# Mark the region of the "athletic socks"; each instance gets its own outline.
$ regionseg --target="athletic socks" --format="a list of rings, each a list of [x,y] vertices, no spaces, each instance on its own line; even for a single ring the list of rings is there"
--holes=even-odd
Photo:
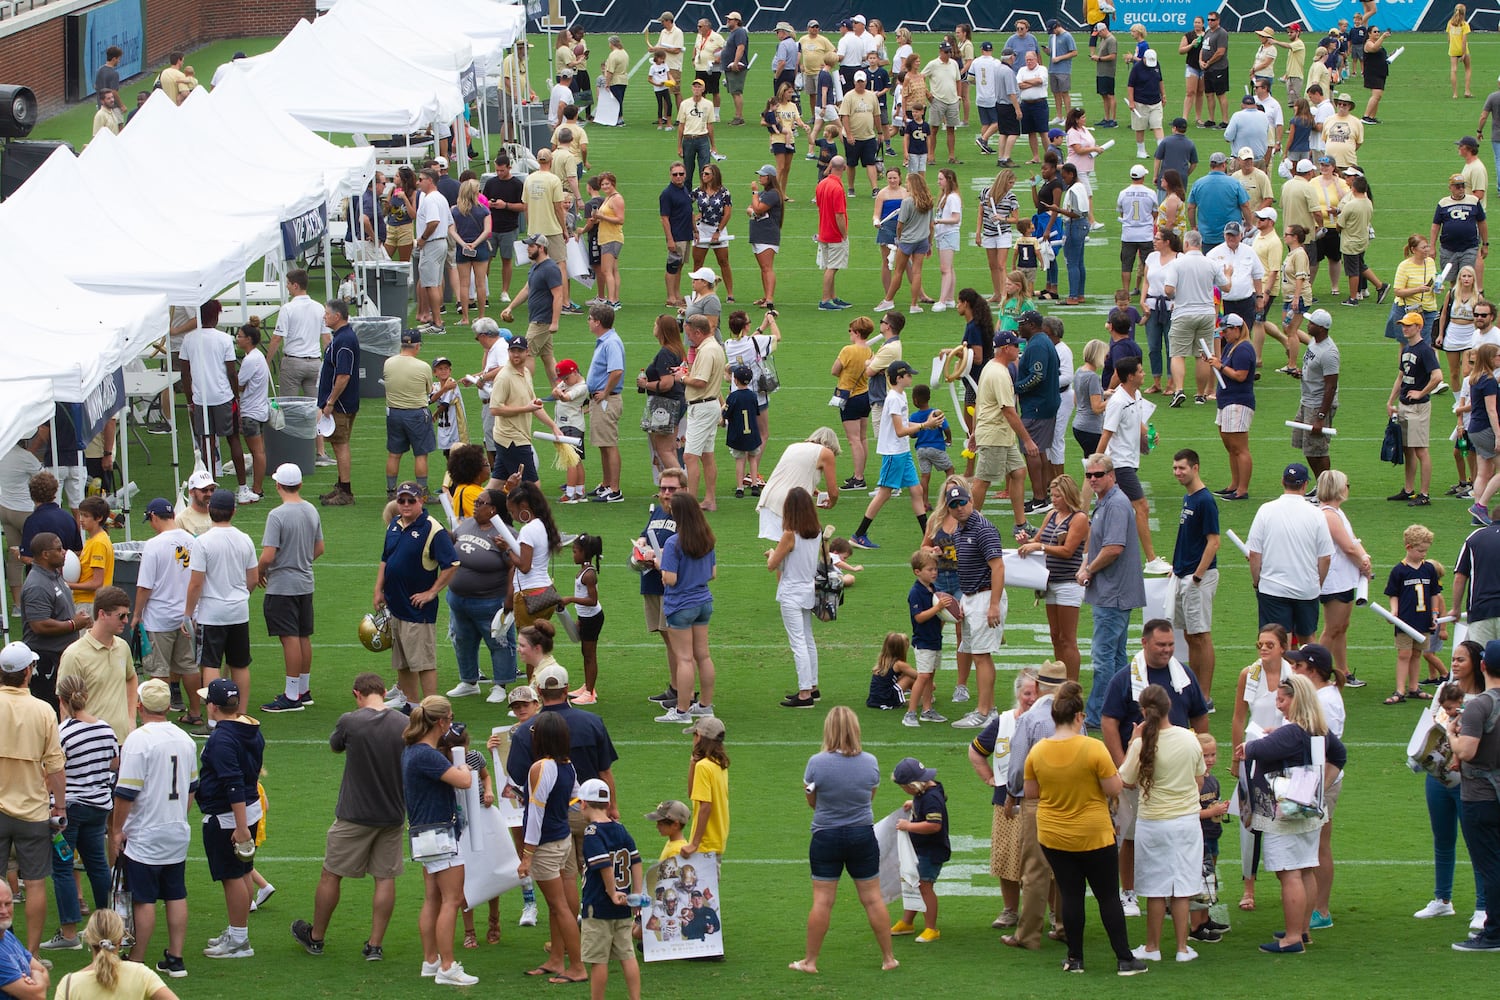
[[[868,517],[863,517],[857,530],[856,535],[861,536],[865,536],[872,524],[872,519]]]
[[[929,515],[926,512],[916,515],[916,519],[925,537],[925,532]]]
[[[298,688],[298,697],[304,696],[310,693],[310,673],[303,673],[297,678]]]
[[[387,475],[386,478],[388,491],[394,491],[397,485],[397,477],[394,475]]]
[[[297,701],[300,697],[300,687],[298,677],[287,677],[285,680],[285,697],[291,701]]]

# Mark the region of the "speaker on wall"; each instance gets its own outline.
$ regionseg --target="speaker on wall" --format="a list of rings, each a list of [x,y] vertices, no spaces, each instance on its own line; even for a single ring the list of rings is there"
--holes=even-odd
[[[37,120],[37,103],[34,93],[25,86],[0,84],[0,138],[23,138],[30,134]]]
[[[47,159],[59,147],[71,147],[67,142],[48,140],[7,141],[0,149],[0,201],[9,198]]]

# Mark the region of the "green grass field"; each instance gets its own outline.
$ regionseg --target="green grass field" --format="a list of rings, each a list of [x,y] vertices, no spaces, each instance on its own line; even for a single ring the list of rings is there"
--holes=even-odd
[[[774,705],[794,682],[751,501],[726,495],[712,521],[721,545],[712,639],[732,767],[734,828],[725,877],[726,964],[647,967],[646,991],[749,997],[797,995],[855,997],[940,985],[960,996],[1002,985],[1011,996],[1057,995],[1062,946],[1049,943],[1042,954],[1012,953],[989,926],[999,907],[998,886],[988,874],[989,797],[966,763],[966,733],[942,726],[903,730],[896,715],[863,709],[868,674],[884,632],[906,628],[907,557],[919,538],[901,500],[890,506],[872,533],[885,547],[862,557],[867,569],[836,623],[818,625],[825,707],[855,705],[884,772],[909,753],[938,768],[949,792],[955,853],[941,881],[943,940],[927,949],[899,940],[900,972],[885,977],[850,885],[844,885],[816,980],[795,976],[784,965],[800,956],[809,892],[805,853],[809,816],[798,785],[806,757],[818,748],[823,712],[785,712]],[[321,959],[308,958],[286,933],[291,919],[308,916],[340,767],[325,743],[355,672],[389,667],[356,641],[379,553],[382,435],[378,406],[367,404],[356,430],[355,508],[324,511],[328,553],[320,563],[314,710],[265,719],[271,833],[258,866],[281,890],[251,921],[256,960],[226,967],[199,957],[202,941],[224,925],[221,897],[197,854],[189,868],[192,918],[184,996],[240,996],[248,983],[270,995],[330,996],[418,985],[415,920],[422,885],[414,867],[402,878],[384,966],[358,959],[368,920],[369,884],[350,883]],[[1409,915],[1432,896],[1430,842],[1421,783],[1402,761],[1416,708],[1383,708],[1394,664],[1389,627],[1362,612],[1351,630],[1351,662],[1370,687],[1347,693],[1349,772],[1336,838],[1335,925],[1305,957],[1271,959],[1253,948],[1281,926],[1274,879],[1261,877],[1258,912],[1233,915],[1234,932],[1192,968],[1154,967],[1145,988],[1198,989],[1208,976],[1222,996],[1261,995],[1272,982],[1338,997],[1394,996],[1413,967],[1442,980],[1471,970],[1448,946],[1465,935],[1461,919],[1413,921]],[[663,687],[663,649],[640,625],[636,578],[625,566],[626,546],[642,524],[651,489],[646,443],[633,432],[639,406],[628,393],[623,505],[572,507],[557,514],[563,530],[603,534],[608,562],[601,584],[606,615],[599,702],[621,755],[616,771],[625,821],[650,857],[659,845],[643,814],[663,798],[684,796],[689,744],[677,727],[654,726],[645,697]],[[1378,198],[1372,264],[1384,278],[1392,275],[1406,234],[1428,230],[1433,205],[1458,161],[1452,141],[1472,132],[1495,68],[1478,59],[1475,101],[1448,100],[1442,36],[1400,37],[1406,49],[1361,157]],[[863,223],[867,191],[850,203],[856,247],[838,291],[858,308],[844,317],[818,313],[812,238],[813,165],[797,159],[779,264],[783,387],[773,406],[768,460],[830,418],[828,368],[845,340],[844,325],[879,299],[877,254]],[[1334,464],[1350,474],[1355,493],[1345,509],[1376,560],[1376,590],[1401,552],[1400,533],[1414,513],[1382,498],[1400,487],[1400,474],[1377,459],[1396,351],[1381,337],[1386,310],[1371,301],[1356,309],[1331,307],[1345,368]],[[632,372],[648,361],[651,324],[662,300],[662,245],[654,206],[676,146],[649,126],[655,106],[642,72],[627,93],[628,130],[590,129],[592,165],[616,172],[629,209],[622,332]],[[1227,465],[1208,408],[1189,407],[1155,416],[1161,444],[1141,470],[1153,486],[1157,550],[1170,553],[1179,492],[1169,473],[1172,452],[1185,445],[1199,449],[1209,487],[1224,485]],[[1227,743],[1235,671],[1253,659],[1254,613],[1244,560],[1226,545],[1216,628],[1219,664],[1213,732]],[[1253,499],[1271,499],[1291,451],[1282,421],[1295,414],[1296,384],[1269,373],[1258,388]],[[546,930],[515,928],[519,899],[504,900],[505,941],[459,956],[487,991],[536,965]],[[1059,310],[1076,357],[1102,329],[1109,294],[1117,280],[1117,224],[1089,251],[1090,305]],[[1051,656],[1042,609],[1013,592],[999,689],[1008,691],[1011,671]],[[720,127],[726,182],[740,208],[754,170],[768,159],[761,129]],[[957,316],[927,313],[907,323],[904,352],[918,367],[962,335]],[[1438,535],[1432,556],[1450,566],[1469,524],[1461,502],[1440,498],[1421,517]],[[1090,976],[1066,983],[1071,996],[1116,996],[1097,919],[1090,914]],[[266,639],[256,611],[254,698],[267,701],[281,683],[279,648]],[[973,232],[974,185],[994,172],[964,131],[959,149],[966,232]],[[740,215],[734,215],[733,260],[742,307],[760,294]],[[1098,166],[1106,206],[1134,163],[1124,130]],[[154,437],[155,463],[133,465],[145,499],[172,491],[163,439]],[[583,318],[566,318],[558,338],[558,356],[587,361],[592,342]],[[35,136],[86,141],[90,106],[41,124]],[[762,111],[773,41],[758,35],[748,119]],[[462,372],[479,368],[478,346],[455,332],[425,348],[453,356]],[[275,42],[222,42],[189,56],[205,77],[236,48],[259,52]],[[459,701],[456,714],[481,732],[504,721],[503,711],[476,698]],[[967,239],[958,258],[959,286],[988,284],[982,256]],[[829,517],[847,535],[859,519],[863,497],[847,494]],[[1470,868],[1461,850],[1455,904],[1465,916],[1473,906]],[[1245,535],[1256,504],[1224,508],[1223,525]],[[1179,61],[1166,57],[1169,118],[1181,101]],[[956,718],[951,660],[938,681],[941,710]],[[258,539],[270,502],[243,511],[236,523]],[[1227,836],[1222,867],[1226,895],[1236,900],[1233,834]],[[1451,458],[1438,450],[1433,481],[1437,495],[1455,480]],[[903,793],[887,783],[876,798],[877,816],[898,807]],[[442,690],[457,679],[451,649],[439,651]],[[1192,130],[1202,157],[1223,146],[1212,133]],[[1243,66],[1251,45],[1243,35],[1232,42],[1232,66]],[[329,488],[330,468],[308,481],[310,495]],[[82,965],[82,955],[58,953],[58,972]],[[558,658],[576,669],[578,650],[563,645]],[[553,570],[560,582],[572,578],[565,554]],[[1332,300],[1324,277],[1316,291],[1325,306]],[[1098,100],[1080,79],[1093,118]],[[1452,427],[1438,416],[1435,442]],[[540,59],[532,83],[544,92]],[[558,475],[544,470],[550,496]]]

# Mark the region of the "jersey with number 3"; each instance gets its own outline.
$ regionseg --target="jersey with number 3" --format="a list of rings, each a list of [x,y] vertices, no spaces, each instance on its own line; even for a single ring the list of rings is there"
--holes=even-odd
[[[115,796],[133,803],[124,824],[125,852],[131,859],[144,864],[167,865],[185,861],[191,837],[188,811],[198,779],[197,748],[190,736],[170,722],[152,722],[139,727],[127,736],[122,750]]]

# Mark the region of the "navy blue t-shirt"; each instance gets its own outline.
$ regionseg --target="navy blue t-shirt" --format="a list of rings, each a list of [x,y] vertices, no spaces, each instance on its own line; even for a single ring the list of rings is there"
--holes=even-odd
[[[77,520],[73,515],[64,510],[55,501],[37,507],[26,517],[20,542],[20,550],[23,555],[31,556],[30,547],[36,535],[45,532],[57,534],[65,550],[81,552],[83,541]]]
[[[440,526],[435,527],[427,511],[421,510],[411,525],[403,527],[399,518],[393,519],[386,531],[381,560],[385,567],[383,596],[391,613],[400,621],[418,623],[435,623],[440,601],[435,599],[420,607],[412,606],[411,596],[430,590],[443,568],[456,565],[459,561],[448,531]],[[424,567],[424,550],[435,565],[431,568]],[[429,533],[432,541],[428,547]]]
[[[948,861],[951,855],[945,792],[941,782],[934,782],[932,786],[913,796],[911,822],[938,822],[942,825],[938,833],[931,834],[909,833],[910,839],[916,853],[931,862],[942,863]]]
[[[324,353],[320,370],[317,392],[317,405],[321,408],[326,405],[337,376],[345,374],[349,378],[334,404],[334,409],[339,412],[353,414],[358,412],[360,400],[360,348],[357,336],[352,325],[346,324],[331,332],[332,337]]]
[[[630,906],[620,906],[609,896],[602,872],[612,868],[617,889],[627,894],[632,892],[632,866],[642,862],[634,840],[624,826],[618,822],[590,823],[585,829],[583,837],[583,852],[586,868],[581,900],[583,918],[612,920],[632,918]]]
[[[1403,343],[1400,358],[1401,386],[1398,399],[1401,403],[1410,405],[1415,402],[1427,402],[1429,398],[1422,394],[1430,380],[1432,373],[1439,370],[1439,364],[1434,348],[1425,340],[1419,339],[1415,345]]]
[[[1500,386],[1492,375],[1484,374],[1476,381],[1471,383],[1470,392],[1471,409],[1466,429],[1470,432],[1486,430],[1491,426],[1485,399],[1500,394]]]
[[[1142,358],[1143,354],[1138,344],[1129,338],[1111,339],[1100,374],[1102,387],[1108,388],[1113,377],[1115,365],[1126,357]]]
[[[907,150],[910,155],[927,155],[929,151],[928,143],[931,127],[927,121],[907,118],[904,129],[907,140]]]
[[[966,347],[972,348],[976,346],[980,348],[980,358],[976,361],[971,361],[969,372],[970,377],[977,383],[984,365],[992,359],[994,351],[993,342],[993,335],[986,335],[977,322],[971,320],[966,323],[963,338],[963,342]]]
[[[659,196],[659,215],[666,218],[674,241],[681,242],[690,240],[693,235],[693,221],[694,201],[687,186],[669,183]]]
[[[726,443],[731,449],[746,452],[756,452],[763,444],[758,424],[759,406],[757,393],[751,388],[735,389],[728,395],[723,412],[727,424]]]
[[[1392,567],[1384,593],[1388,597],[1397,598],[1397,618],[1426,635],[1434,629],[1433,599],[1435,595],[1442,593],[1442,587],[1436,567],[1429,561],[1424,560],[1420,566],[1412,567],[1403,560]]]
[[[530,323],[549,324],[553,321],[554,302],[552,290],[563,284],[559,264],[549,258],[532,265],[528,273],[528,319]]]
[[[1467,200],[1456,202],[1444,197],[1434,209],[1433,224],[1439,226],[1439,242],[1442,250],[1454,253],[1478,247],[1481,241],[1479,223],[1487,221],[1483,204]]]
[[[1256,358],[1254,346],[1247,340],[1241,340],[1232,346],[1223,356],[1223,367],[1248,374],[1244,381],[1238,381],[1226,377],[1222,386],[1217,391],[1217,406],[1221,410],[1230,405],[1245,406],[1253,410],[1255,406],[1254,381],[1254,373],[1256,366]]]
[[[940,615],[933,615],[920,623],[917,619],[917,615],[932,608],[936,590],[919,580],[913,583],[908,595],[908,603],[912,629],[912,644],[915,649],[942,650],[942,620]]]
[[[638,537],[644,537],[654,545],[659,551],[676,532],[676,523],[670,512],[654,504],[649,515],[647,524]],[[664,592],[664,587],[659,569],[651,569],[640,574],[640,594],[645,595],[661,596]]]
[[[435,824],[456,824],[457,814],[454,788],[442,781],[443,776],[454,765],[452,759],[441,751],[425,743],[418,743],[405,747],[402,756],[402,771],[404,792],[408,821],[411,826],[423,826]]]
[[[1196,677],[1188,672],[1188,684],[1180,693],[1172,688],[1170,668],[1147,668],[1147,683],[1161,686],[1167,691],[1171,704],[1169,717],[1173,725],[1189,728],[1193,719],[1207,715],[1208,709]],[[1112,677],[1107,688],[1101,715],[1118,721],[1122,742],[1127,744],[1134,727],[1144,719],[1139,706],[1132,696],[1131,670],[1121,670]]]
[[[1179,577],[1191,576],[1196,572],[1205,550],[1208,537],[1219,534],[1219,514],[1215,498],[1209,488],[1205,487],[1196,492],[1188,494],[1183,499],[1172,562],[1172,573]],[[1218,568],[1216,556],[1208,568],[1213,569]]]
[[[868,78],[868,86],[870,91],[879,94],[879,103],[883,112],[888,110],[889,89],[891,85],[891,77],[889,71],[884,67],[878,67],[873,71],[866,70]]]
[[[1217,777],[1210,773],[1203,776],[1199,798],[1200,811],[1217,804],[1221,797],[1221,788]],[[1201,829],[1205,844],[1219,841],[1223,832],[1223,824],[1216,818],[1200,818]]]

